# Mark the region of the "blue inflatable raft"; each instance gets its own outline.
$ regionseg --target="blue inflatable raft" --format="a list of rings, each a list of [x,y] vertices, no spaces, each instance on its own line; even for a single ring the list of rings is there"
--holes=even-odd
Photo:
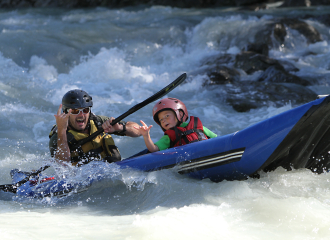
[[[187,145],[153,153],[141,152],[116,164],[121,168],[131,168],[143,171],[155,171],[164,169],[175,168],[180,174],[184,174],[197,179],[209,179],[216,182],[224,180],[243,180],[249,177],[258,177],[261,170],[266,172],[274,170],[278,167],[282,167],[288,170],[302,168],[307,168],[316,173],[321,173],[328,170],[330,166],[330,130],[330,103],[330,96],[327,96],[282,113],[237,132],[227,135]],[[61,180],[39,176],[18,187],[16,194],[22,196],[35,197],[62,196],[72,192],[80,192],[86,190],[88,186],[99,179],[90,179],[83,184],[71,184]],[[13,185],[26,177],[21,171],[12,170]]]

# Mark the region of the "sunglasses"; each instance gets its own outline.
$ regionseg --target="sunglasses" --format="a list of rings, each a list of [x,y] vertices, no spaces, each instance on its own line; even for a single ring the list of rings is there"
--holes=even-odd
[[[77,109],[71,109],[71,114],[73,115],[77,115],[81,112],[83,112],[83,114],[86,114],[90,112],[90,108],[88,107],[89,108]]]

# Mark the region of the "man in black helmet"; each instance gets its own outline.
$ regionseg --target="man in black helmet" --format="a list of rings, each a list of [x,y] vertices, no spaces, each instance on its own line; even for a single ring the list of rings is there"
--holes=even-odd
[[[86,92],[82,90],[76,89],[68,92],[63,96],[61,104],[56,115],[55,114],[56,124],[53,128],[50,134],[49,148],[52,156],[57,160],[65,162],[70,162],[74,165],[80,165],[88,163],[95,160],[103,160],[109,162],[114,162],[122,160],[118,149],[115,145],[110,133],[115,135],[137,137],[141,135],[134,126],[138,127],[138,123],[121,121],[112,126],[113,117],[98,116],[93,114],[90,109],[93,105],[92,97]],[[90,139],[87,138],[99,129],[103,129],[104,133],[98,135],[97,137]],[[86,137],[88,140],[86,143],[81,141],[86,141]]]

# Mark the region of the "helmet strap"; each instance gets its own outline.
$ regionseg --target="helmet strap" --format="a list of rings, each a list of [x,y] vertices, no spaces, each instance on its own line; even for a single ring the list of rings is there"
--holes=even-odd
[[[177,110],[179,111],[179,114],[180,116],[182,112],[182,116],[180,120],[179,119],[180,124],[184,122],[183,119],[185,114],[181,109]]]

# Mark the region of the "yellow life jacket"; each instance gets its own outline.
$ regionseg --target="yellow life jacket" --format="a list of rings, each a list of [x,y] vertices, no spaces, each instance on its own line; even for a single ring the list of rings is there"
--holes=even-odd
[[[73,149],[72,145],[74,145],[80,140],[86,138],[90,135],[97,131],[98,129],[96,125],[93,120],[90,120],[90,133],[81,133],[73,130],[69,130],[68,133],[68,139],[73,139],[68,142],[71,153],[71,162],[73,165],[77,165],[85,164],[91,161],[98,160],[104,160],[109,162],[113,162],[120,161],[121,157],[118,149],[115,145],[114,141],[110,134],[106,134],[104,133],[99,135],[90,141],[80,146],[79,145]],[[69,136],[70,135],[74,137]]]

